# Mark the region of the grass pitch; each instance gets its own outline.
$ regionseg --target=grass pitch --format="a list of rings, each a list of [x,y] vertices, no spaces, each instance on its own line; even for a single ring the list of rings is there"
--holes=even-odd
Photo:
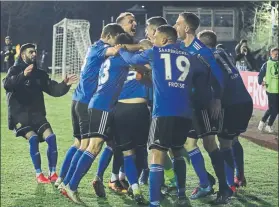
[[[31,160],[29,156],[29,146],[26,140],[19,138],[15,138],[13,132],[8,130],[7,121],[7,109],[4,89],[1,87],[1,207],[71,207],[76,205],[61,196],[55,188],[51,185],[38,185],[35,181],[35,175]],[[273,207],[278,206],[278,153],[258,146],[244,139],[240,139],[245,151],[245,172],[248,186],[240,190],[237,195],[228,206],[239,207],[245,206],[250,207],[258,206],[261,207]],[[58,172],[66,152],[73,141],[72,136],[70,108],[72,91],[63,97],[56,98],[45,95],[45,100],[47,111],[47,117],[57,137],[59,157],[58,160]],[[95,175],[98,161],[98,157],[88,173],[80,183],[79,191],[82,199],[88,206],[97,207],[106,207],[137,206],[129,197],[116,195],[107,188],[107,199],[103,199],[97,198],[93,191],[91,184],[91,180]],[[191,166],[187,165],[187,196],[189,196],[194,188],[198,185],[198,180]],[[47,159],[46,154],[47,146],[45,142],[40,145],[40,150],[42,158],[42,169],[47,174]],[[206,199],[198,201],[191,201],[188,206],[199,207],[203,207],[212,206],[208,203],[216,197],[215,195]],[[208,155],[203,151],[207,169],[213,174],[213,170]],[[103,180],[107,183],[110,177],[111,166],[108,167]],[[171,207],[171,198],[166,198],[161,206]],[[148,186],[142,187],[145,197],[148,198]]]

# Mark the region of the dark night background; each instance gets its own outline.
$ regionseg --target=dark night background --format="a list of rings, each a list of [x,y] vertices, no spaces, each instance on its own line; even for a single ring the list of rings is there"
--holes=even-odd
[[[22,44],[28,42],[33,42],[38,44],[38,50],[44,49],[51,50],[52,42],[52,29],[54,24],[60,21],[64,18],[83,19],[90,21],[90,33],[92,42],[99,38],[102,26],[102,20],[105,20],[108,24],[112,15],[114,19],[121,13],[132,7],[134,4],[144,5],[148,13],[148,17],[159,15],[162,15],[162,6],[200,7],[198,6],[207,7],[232,7],[239,8],[247,5],[250,2],[207,2],[209,1],[201,2],[192,2],[188,1],[180,2],[167,1],[163,2],[126,1],[112,2],[107,1],[105,2],[87,2],[83,1],[79,2],[68,1],[56,2],[5,2],[1,1],[1,45],[3,45],[5,36],[7,36],[7,31],[9,30],[8,34],[12,37],[14,44]]]

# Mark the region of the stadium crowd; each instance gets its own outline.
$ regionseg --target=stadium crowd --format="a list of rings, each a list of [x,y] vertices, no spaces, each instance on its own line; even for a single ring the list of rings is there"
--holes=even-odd
[[[79,205],[83,203],[78,192],[78,187],[83,177],[89,170],[96,157],[100,156],[95,178],[93,178],[92,185],[97,196],[106,198],[103,176],[113,156],[111,177],[107,184],[113,191],[131,196],[137,204],[153,206],[159,206],[164,196],[175,194],[176,198],[174,202],[175,206],[187,206],[186,189],[186,159],[190,160],[198,179],[198,184],[191,194],[190,199],[198,199],[214,194],[215,176],[218,181],[218,191],[214,204],[227,204],[238,188],[247,185],[244,173],[243,149],[237,137],[246,130],[253,111],[253,102],[241,78],[239,70],[253,70],[254,64],[246,41],[242,41],[236,49],[238,57],[234,60],[218,42],[218,38],[212,30],[205,30],[196,34],[200,21],[195,13],[184,12],[179,15],[175,25],[169,25],[163,17],[157,16],[146,20],[146,38],[138,43],[134,41],[137,25],[135,17],[132,13],[120,13],[115,23],[108,24],[103,29],[99,40],[89,47],[81,72],[78,85],[73,92],[71,109],[74,141],[64,156],[64,160],[58,176],[56,169],[58,154],[55,134],[46,118],[43,91],[54,97],[63,96],[78,79],[75,75],[69,75],[60,83],[50,79],[46,71],[40,70],[36,63],[36,45],[28,43],[21,46],[15,63],[9,62],[9,70],[3,82],[7,97],[9,129],[14,130],[17,137],[23,137],[28,141],[30,148],[30,155],[35,169],[37,182],[46,184],[53,182],[63,195]],[[265,83],[270,101],[270,108],[260,123],[262,130],[268,117],[270,117],[266,130],[270,128],[278,113],[278,47],[270,50],[270,59],[263,66],[259,75],[259,84]],[[41,158],[38,144],[45,141],[48,147],[49,174],[46,178],[41,169]],[[197,144],[198,139],[203,139],[203,144],[210,158],[216,176],[207,172],[202,154]],[[140,184],[149,184],[149,202],[143,197]],[[220,145],[216,144],[217,135]],[[102,150],[105,142],[107,146]]]

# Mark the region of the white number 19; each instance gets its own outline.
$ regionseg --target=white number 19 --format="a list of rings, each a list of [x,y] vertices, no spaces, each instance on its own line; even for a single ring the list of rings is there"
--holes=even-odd
[[[178,69],[178,70],[182,72],[182,73],[177,80],[178,81],[185,81],[186,78],[189,71],[190,65],[190,63],[186,56],[178,56],[176,59],[176,66]],[[162,54],[161,54],[160,58],[163,59],[164,59],[165,67],[165,79],[168,80],[172,80],[172,70],[171,59],[171,55],[166,53]],[[185,64],[185,66],[182,65],[182,62],[186,63]]]

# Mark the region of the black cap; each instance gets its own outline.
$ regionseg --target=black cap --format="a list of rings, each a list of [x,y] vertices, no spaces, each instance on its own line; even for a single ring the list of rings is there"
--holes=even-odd
[[[5,39],[6,41],[6,39],[11,40],[11,37],[10,36],[6,36]]]
[[[29,48],[33,48],[36,49],[36,45],[31,43],[25,43],[27,44],[23,44],[20,48],[20,55],[25,49]]]

